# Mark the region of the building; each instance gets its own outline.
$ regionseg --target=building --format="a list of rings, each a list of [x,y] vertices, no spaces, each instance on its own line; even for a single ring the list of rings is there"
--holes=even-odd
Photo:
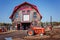
[[[40,24],[42,17],[38,10],[36,6],[27,2],[25,2],[15,7],[11,16],[10,17],[10,18],[12,21],[13,26],[17,28],[18,30],[23,29],[30,28],[31,24],[33,26],[40,26]]]

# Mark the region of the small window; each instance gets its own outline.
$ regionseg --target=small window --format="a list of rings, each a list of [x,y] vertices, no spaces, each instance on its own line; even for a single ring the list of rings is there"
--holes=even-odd
[[[37,22],[35,20],[34,22],[34,26],[37,26]]]
[[[18,18],[18,13],[16,13],[15,16],[15,18]]]
[[[34,13],[35,17],[37,14],[35,11]]]
[[[37,18],[37,13],[35,11],[33,14],[33,18]]]
[[[25,10],[24,11],[23,9],[22,14],[25,14]]]
[[[27,12],[30,12],[30,10],[27,10]]]
[[[11,20],[14,21],[14,19]]]
[[[24,12],[25,12],[25,10],[21,11]]]
[[[33,24],[36,26],[37,26],[37,23]]]
[[[32,16],[35,18],[37,18],[37,16]]]

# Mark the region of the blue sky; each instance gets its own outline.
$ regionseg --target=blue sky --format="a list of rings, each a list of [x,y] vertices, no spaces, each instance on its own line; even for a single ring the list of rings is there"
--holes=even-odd
[[[0,0],[0,22],[11,23],[11,19],[10,21],[9,17],[12,13],[14,8],[14,7],[26,1],[27,2],[28,2],[37,6],[39,11],[42,16],[42,20],[40,21],[45,22],[47,21],[48,23],[50,21],[50,17],[51,15],[53,19],[51,20],[60,22],[60,0]]]

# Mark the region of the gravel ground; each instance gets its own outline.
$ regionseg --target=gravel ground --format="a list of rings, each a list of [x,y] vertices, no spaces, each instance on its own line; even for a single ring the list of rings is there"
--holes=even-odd
[[[17,30],[19,31],[9,32],[11,33],[0,34],[0,40],[5,40],[5,38],[9,38],[10,37],[14,40],[18,39],[22,39],[25,35],[26,37],[26,32],[27,34],[26,30]]]
[[[51,34],[47,36],[46,35],[42,36],[42,37],[38,35],[32,36],[26,36],[27,34],[27,30],[20,30],[8,33],[4,34],[0,34],[0,40],[5,40],[5,38],[11,37],[12,39],[13,40],[60,40],[60,30],[59,32],[60,28],[56,28],[58,29],[53,29],[53,31],[49,33]]]

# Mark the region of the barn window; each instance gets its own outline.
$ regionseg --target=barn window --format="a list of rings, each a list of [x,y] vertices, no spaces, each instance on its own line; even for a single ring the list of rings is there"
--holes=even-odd
[[[37,26],[37,23],[33,24],[36,26]]]
[[[35,26],[37,26],[37,22],[35,20],[33,24]]]
[[[25,14],[25,10],[23,10],[22,13]]]
[[[14,21],[14,19],[11,20]]]
[[[27,12],[30,12],[30,10],[27,10]]]
[[[15,18],[18,18],[18,13],[15,13]]]
[[[27,10],[27,13],[30,14],[30,10]]]
[[[37,13],[35,11],[33,14],[33,18],[37,18]]]
[[[24,13],[26,11],[24,10],[21,12]]]

